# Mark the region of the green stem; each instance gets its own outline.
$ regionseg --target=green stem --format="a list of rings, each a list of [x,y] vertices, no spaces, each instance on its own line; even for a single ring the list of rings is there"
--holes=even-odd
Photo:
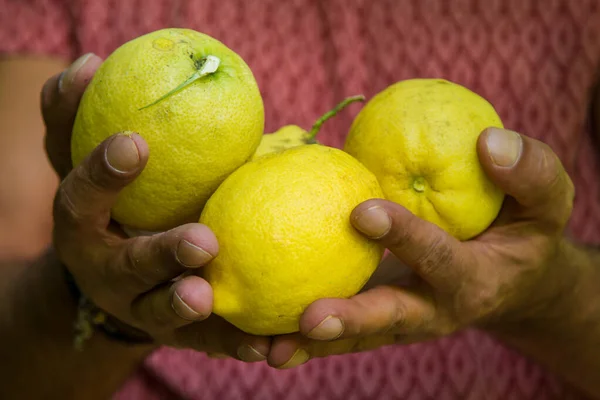
[[[365,96],[361,95],[358,95],[347,98],[334,107],[334,108],[326,113],[315,122],[308,134],[307,138],[307,142],[314,142],[315,139],[321,127],[326,121],[334,116],[342,110],[347,106],[352,103],[365,100]]]
[[[159,98],[155,101],[143,107],[138,109],[139,111],[145,109],[154,105],[158,103],[189,85],[199,79],[207,75],[214,73],[218,68],[220,64],[220,59],[215,56],[210,55],[201,60],[203,61],[200,68],[191,76],[186,80],[175,88]]]

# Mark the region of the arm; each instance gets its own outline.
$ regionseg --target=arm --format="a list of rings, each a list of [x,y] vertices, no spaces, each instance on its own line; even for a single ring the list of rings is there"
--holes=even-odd
[[[212,313],[212,288],[195,272],[219,252],[217,240],[207,227],[199,224],[187,224],[153,236],[129,238],[110,220],[111,209],[120,191],[141,173],[148,159],[150,149],[141,136],[118,134],[107,139],[72,171],[69,148],[72,124],[82,92],[102,61],[93,55],[85,63],[76,62],[62,74],[51,77],[42,88],[42,112],[46,128],[46,149],[52,165],[62,178],[53,203],[53,246],[58,257],[49,252],[34,262],[24,261],[29,246],[28,237],[15,238],[15,243],[27,250],[18,258],[0,257],[0,398],[108,398],[148,352],[158,345],[167,345],[223,354],[249,362],[264,360],[270,345],[269,339],[245,334]],[[75,299],[71,299],[58,258],[69,271],[83,293],[125,328],[134,327],[152,340],[152,344],[129,347],[111,342],[97,333],[85,345],[83,352],[73,351],[73,325],[76,315]]]
[[[76,304],[68,290],[62,268],[53,253],[49,252],[37,261],[28,264],[16,262],[10,263],[5,262],[0,265],[0,336],[2,365],[0,375],[0,398],[55,398],[74,399],[108,399],[133,371],[145,355],[151,350],[150,346],[129,346],[107,339],[101,335],[94,335],[82,351],[73,350],[73,325],[76,315]]]
[[[571,283],[555,296],[551,310],[555,312],[545,318],[530,319],[528,324],[510,324],[492,327],[491,332],[507,343],[538,360],[579,387],[588,388],[590,392],[600,398],[600,311],[600,248],[580,245],[567,241],[562,247],[561,256],[557,258],[555,269],[571,275],[564,280]],[[597,85],[592,104],[592,126],[597,144],[600,139],[600,85]]]
[[[64,398],[106,399],[118,388],[151,348],[150,346],[128,346],[107,339],[101,335],[95,335],[82,352],[74,350],[73,345],[76,305],[67,288],[62,267],[52,251],[34,260],[50,243],[52,227],[52,199],[58,185],[58,179],[44,151],[44,124],[40,111],[40,90],[47,78],[61,71],[67,65],[64,60],[35,57],[20,57],[0,60],[0,170],[11,172],[0,174],[0,343],[6,344],[0,347],[2,363],[0,370],[0,398],[31,398],[54,397],[57,392]]]
[[[568,283],[562,291],[556,293],[545,313],[514,324],[497,324],[488,329],[503,341],[544,364],[551,370],[580,388],[585,389],[596,398],[600,397],[600,250],[567,242],[563,247],[562,254],[557,261],[555,269],[563,271],[562,278]]]

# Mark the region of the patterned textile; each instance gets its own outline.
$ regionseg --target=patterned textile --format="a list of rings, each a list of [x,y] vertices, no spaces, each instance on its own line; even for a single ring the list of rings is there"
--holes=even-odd
[[[192,28],[216,37],[240,54],[254,71],[265,101],[267,133],[291,122],[306,127],[345,96],[362,93],[370,97],[395,81],[413,77],[442,77],[461,83],[485,96],[496,106],[507,127],[547,142],[560,156],[576,184],[577,194],[570,230],[580,240],[596,243],[600,241],[599,160],[587,127],[590,93],[600,61],[600,0],[201,0],[0,0],[0,52],[49,54],[72,58],[89,50],[104,57],[122,43],[143,33],[169,26]],[[230,360],[214,360],[194,352],[163,348],[151,355],[115,398],[122,399],[362,399],[429,399],[514,400],[572,399],[581,398],[535,364],[478,331],[468,331],[441,340],[402,347],[390,347],[366,353],[315,360],[293,371],[277,371],[260,364],[249,365]],[[353,106],[325,125],[319,138],[327,145],[340,146],[360,106]]]

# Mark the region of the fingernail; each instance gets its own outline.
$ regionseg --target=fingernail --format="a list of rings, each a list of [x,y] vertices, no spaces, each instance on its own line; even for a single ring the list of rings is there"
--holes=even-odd
[[[239,358],[243,361],[248,362],[253,362],[264,361],[267,357],[259,352],[255,348],[250,345],[243,345],[238,348],[237,354]]]
[[[173,309],[177,315],[186,320],[193,321],[204,319],[204,316],[191,308],[181,297],[177,291],[173,292],[172,300],[171,304]]]
[[[294,354],[286,363],[279,367],[279,369],[288,369],[296,367],[305,363],[309,360],[310,356],[306,350],[299,348]]]
[[[67,68],[61,75],[58,82],[58,87],[59,91],[63,93],[67,91],[74,80],[76,76],[78,71],[85,65],[94,54],[95,53],[87,53],[80,57]]]
[[[364,211],[360,212],[354,219],[354,223],[357,229],[369,237],[376,239],[380,238],[389,232],[391,228],[392,222],[387,212],[381,206],[373,206]]]
[[[126,134],[119,134],[113,138],[108,147],[105,156],[109,166],[118,172],[123,173],[132,171],[138,166],[140,161],[138,149],[134,141]]]
[[[339,338],[343,332],[344,328],[344,324],[339,318],[328,316],[320,323],[307,334],[308,338],[319,340],[333,340]]]
[[[488,151],[495,165],[502,167],[510,167],[514,165],[520,157],[522,150],[522,139],[520,135],[513,131],[497,128],[489,128],[486,143]]]
[[[183,265],[190,268],[196,268],[204,265],[213,258],[213,256],[201,248],[191,243],[186,240],[181,240],[178,245],[176,253],[176,257],[179,262]]]

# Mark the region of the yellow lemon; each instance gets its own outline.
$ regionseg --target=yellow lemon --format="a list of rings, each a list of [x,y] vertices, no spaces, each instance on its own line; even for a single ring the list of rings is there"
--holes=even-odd
[[[220,247],[219,255],[204,269],[204,275],[214,291],[214,312],[246,332],[259,335],[283,334],[298,331],[299,317],[308,305],[319,298],[330,297],[344,298],[356,294],[371,276],[380,261],[383,251],[379,245],[359,234],[350,223],[350,213],[359,203],[372,198],[382,198],[383,194],[374,175],[352,157],[340,150],[316,144],[301,146],[263,156],[242,166],[227,178],[208,201],[202,213],[200,221],[210,227],[217,237]]]
[[[286,125],[277,130],[276,132],[268,134],[264,134],[258,148],[252,157],[253,160],[266,154],[282,151],[289,148],[305,145],[310,143],[310,137],[307,131],[296,125]]]
[[[436,224],[461,240],[469,239],[481,233],[494,221],[501,207],[504,195],[486,176],[479,161],[476,150],[476,143],[479,135],[486,127],[503,127],[501,120],[491,104],[482,97],[462,86],[441,79],[413,79],[399,82],[385,89],[369,101],[354,120],[345,144],[344,150],[359,160],[376,175],[387,199],[399,203],[421,218]]]
[[[183,223],[197,221],[206,201],[224,179],[253,155],[260,142],[264,127],[264,112],[262,99],[254,77],[250,69],[240,56],[220,42],[204,34],[189,29],[164,29],[141,36],[126,43],[113,52],[100,67],[84,93],[75,121],[71,145],[73,162],[75,166],[102,141],[117,132],[132,131],[139,133],[149,144],[150,154],[148,163],[142,174],[121,193],[113,210],[114,219],[131,228],[151,231],[164,230]]]
[[[285,125],[275,132],[263,135],[262,139],[252,159],[255,159],[269,153],[279,152],[289,148],[310,144],[318,143],[316,137],[322,125],[328,120],[333,117],[350,104],[356,102],[365,100],[365,97],[361,95],[349,97],[338,104],[332,109],[319,118],[308,132],[304,129],[296,125]]]

